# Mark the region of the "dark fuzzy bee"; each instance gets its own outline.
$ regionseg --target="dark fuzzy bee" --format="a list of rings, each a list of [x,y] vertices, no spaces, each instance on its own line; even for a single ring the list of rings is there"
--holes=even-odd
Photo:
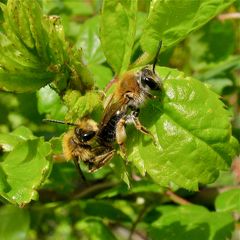
[[[97,143],[95,137],[98,131],[98,127],[96,122],[91,119],[85,117],[74,123],[70,123],[62,121],[48,119],[44,119],[44,121],[52,122],[74,126],[74,128],[69,130],[68,132],[64,134],[62,143],[63,149],[63,153],[66,160],[73,160],[79,172],[82,179],[85,180],[84,176],[79,165],[80,161],[84,162],[89,168],[89,172],[93,172],[105,165],[113,157],[115,150],[111,147],[102,146]]]

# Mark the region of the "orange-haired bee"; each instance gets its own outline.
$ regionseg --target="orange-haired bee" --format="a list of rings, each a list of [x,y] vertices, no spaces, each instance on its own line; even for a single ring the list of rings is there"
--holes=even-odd
[[[127,72],[118,80],[115,92],[111,96],[105,108],[103,117],[99,125],[99,129],[97,132],[97,139],[100,144],[106,146],[112,146],[115,141],[119,144],[121,152],[125,155],[125,150],[124,143],[126,139],[126,135],[125,126],[128,124],[134,124],[137,130],[141,131],[142,133],[150,135],[154,139],[153,135],[141,124],[138,118],[140,108],[145,101],[150,98],[151,99],[156,98],[151,93],[152,90],[161,90],[162,82],[159,76],[155,72],[155,67],[159,53],[161,48],[162,42],[160,42],[159,46],[154,62],[152,66],[149,65],[143,68],[139,72],[129,71]]]
[[[89,172],[93,172],[100,168],[104,165],[110,160],[111,160],[115,152],[115,150],[110,146],[108,147],[99,145],[96,141],[95,136],[98,131],[98,127],[96,122],[91,119],[85,117],[74,123],[70,123],[62,121],[47,119],[43,119],[45,121],[63,124],[74,126],[74,128],[69,130],[68,132],[64,134],[62,143],[63,149],[63,153],[66,160],[73,160],[79,172],[82,179],[85,180],[85,178],[81,170],[80,165],[80,161],[84,162],[89,168]]]

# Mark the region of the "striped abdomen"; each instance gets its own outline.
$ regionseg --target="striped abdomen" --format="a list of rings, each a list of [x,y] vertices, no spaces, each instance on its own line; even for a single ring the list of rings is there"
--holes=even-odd
[[[107,123],[99,130],[98,134],[98,138],[101,143],[105,145],[111,145],[115,142],[116,138],[116,128],[117,124],[122,117],[123,117],[125,113],[120,111],[119,111],[114,115],[113,115]]]

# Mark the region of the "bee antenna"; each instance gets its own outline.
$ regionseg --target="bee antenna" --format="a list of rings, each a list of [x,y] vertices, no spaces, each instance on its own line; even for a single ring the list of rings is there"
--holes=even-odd
[[[54,123],[67,125],[74,126],[78,126],[78,125],[73,123],[61,121],[61,120],[48,119],[44,119],[41,121],[46,122],[50,122]]]
[[[155,73],[155,67],[157,63],[160,52],[162,45],[162,40],[160,40],[158,47],[157,52],[154,58],[153,67],[152,72],[153,70],[154,75]]]

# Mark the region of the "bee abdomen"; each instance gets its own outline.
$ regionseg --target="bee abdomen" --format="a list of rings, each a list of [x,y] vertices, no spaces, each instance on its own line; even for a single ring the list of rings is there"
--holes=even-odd
[[[99,139],[101,143],[109,145],[112,145],[116,139],[116,128],[117,124],[122,117],[124,116],[124,112],[117,112],[116,114],[112,116],[106,125],[99,131],[98,136]]]

